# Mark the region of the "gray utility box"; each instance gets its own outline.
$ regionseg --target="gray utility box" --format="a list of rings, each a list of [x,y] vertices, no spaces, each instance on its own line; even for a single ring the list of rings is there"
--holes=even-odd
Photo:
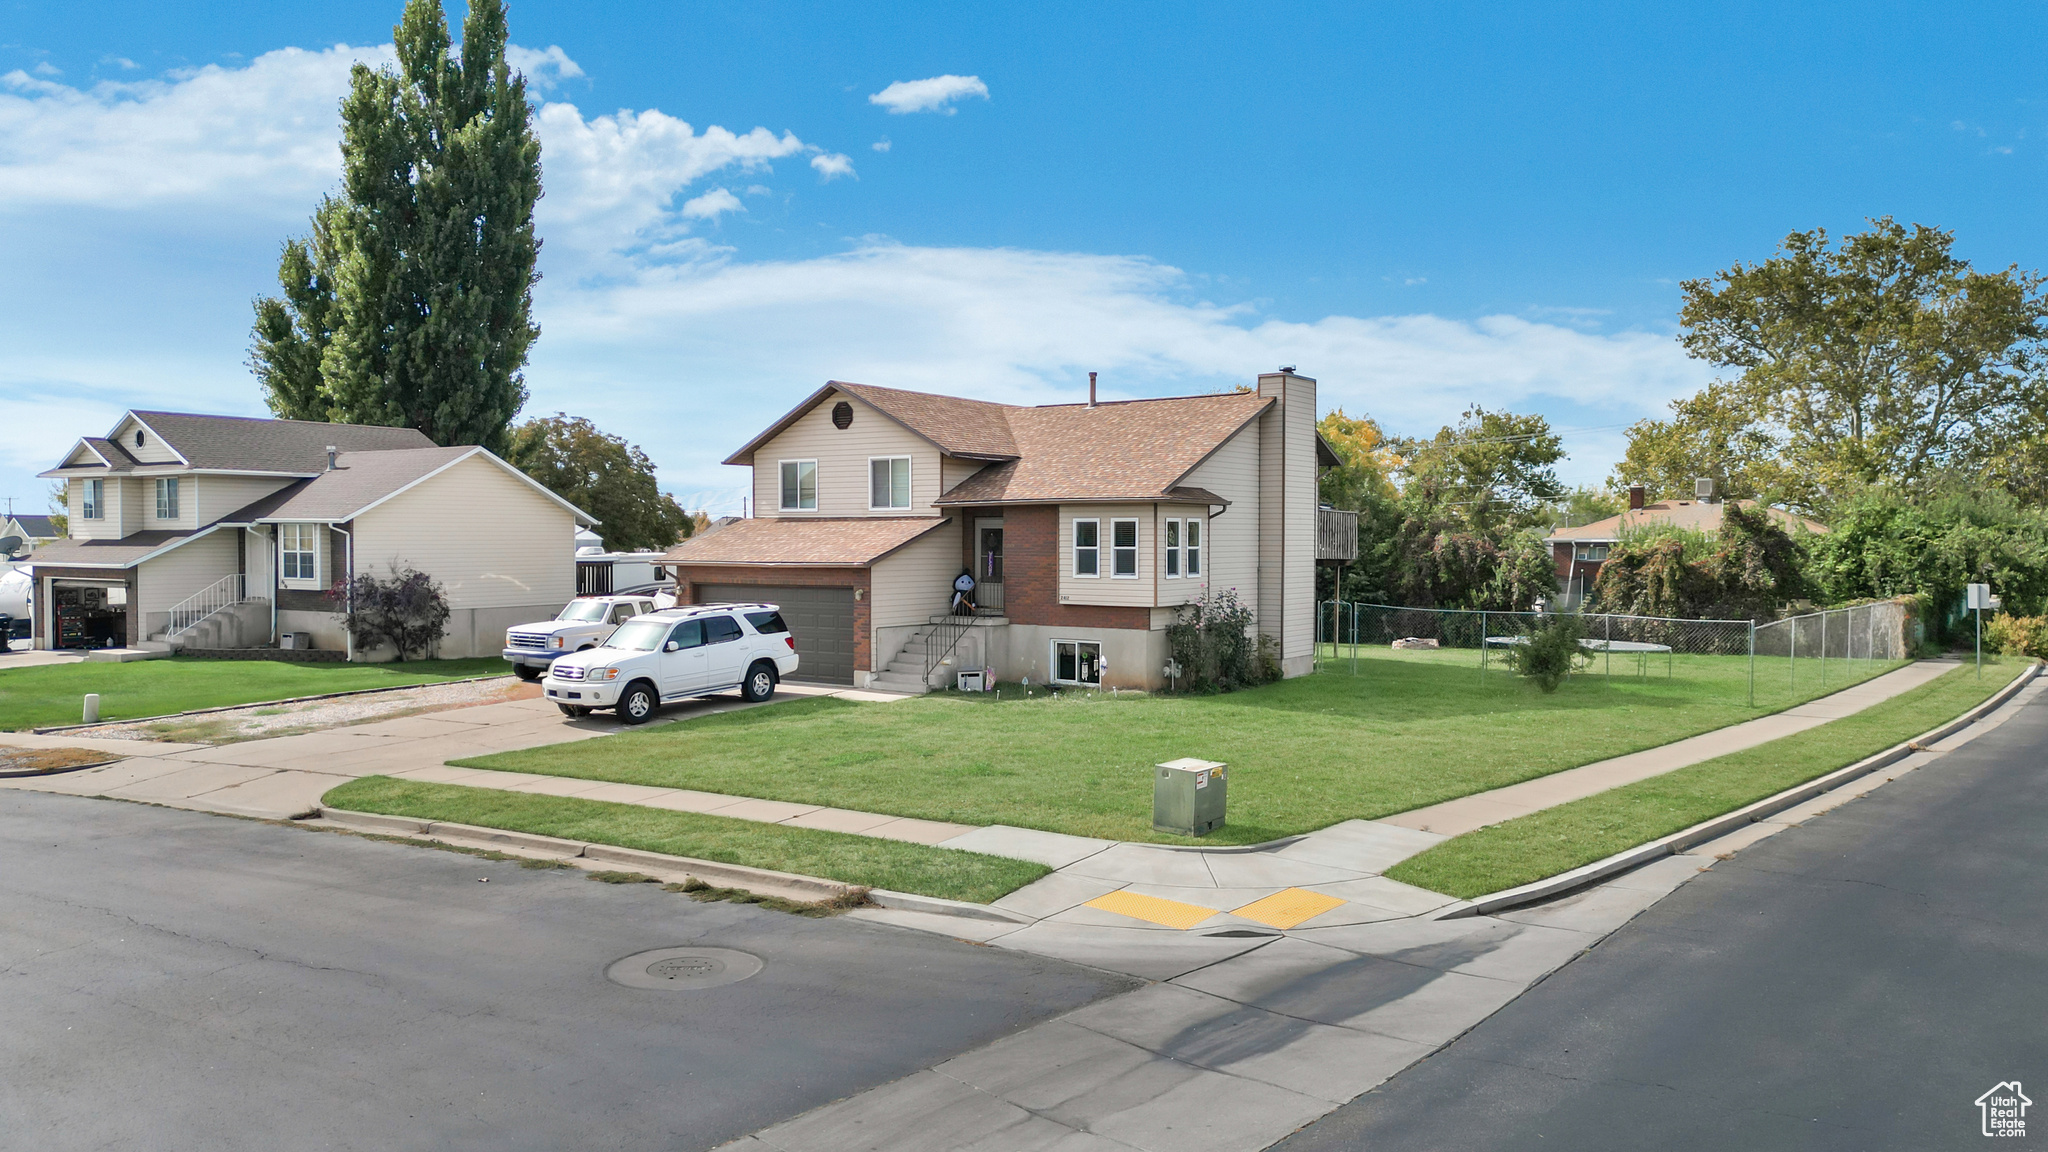
[[[1153,828],[1159,831],[1191,836],[1203,836],[1225,824],[1227,789],[1226,764],[1190,758],[1183,758],[1155,766]]]

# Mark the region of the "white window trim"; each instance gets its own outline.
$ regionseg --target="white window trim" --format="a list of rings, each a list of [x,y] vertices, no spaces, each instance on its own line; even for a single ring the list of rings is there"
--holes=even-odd
[[[821,501],[818,480],[818,461],[814,458],[795,458],[784,460],[777,460],[777,466],[778,510],[785,512],[816,512]],[[800,468],[796,487],[798,504],[784,504],[783,477],[783,467],[790,464],[802,465],[809,464],[812,470],[813,482],[812,505],[808,508],[801,506],[801,470]]]
[[[1095,579],[1100,578],[1102,544],[1101,546],[1100,518],[1086,517],[1078,517],[1071,521],[1072,526],[1069,531],[1070,551],[1070,572],[1075,579]],[[1094,553],[1094,571],[1085,573],[1079,570],[1079,556],[1084,546],[1078,544],[1078,527],[1085,523],[1095,526],[1095,544],[1087,549]]]
[[[159,521],[176,521],[182,519],[180,503],[183,486],[178,482],[180,477],[156,477],[153,484],[154,505],[153,510],[155,514],[153,518]],[[165,495],[170,494],[167,514]]]
[[[1049,657],[1048,666],[1050,682],[1056,684],[1097,687],[1101,687],[1101,673],[1106,665],[1103,656],[1103,641],[1096,639],[1070,638],[1054,638],[1049,641]],[[1058,649],[1061,644],[1081,645],[1086,644],[1095,646],[1097,650],[1097,658],[1098,680],[1093,682],[1078,679],[1068,680],[1058,678]],[[1079,662],[1079,655],[1077,646],[1077,673]]]
[[[327,566],[325,555],[327,541],[319,530],[320,525],[313,522],[289,522],[276,525],[277,547],[277,566],[280,587],[297,590],[323,590],[326,586],[323,580]],[[286,552],[299,553],[306,549],[288,549],[284,546],[287,528],[301,528],[310,535],[314,576],[310,578],[284,576]]]
[[[106,517],[105,492],[105,481],[100,478],[91,478],[80,481],[81,520],[104,521]]]
[[[1139,529],[1140,521],[1135,518],[1111,518],[1112,541],[1109,547],[1112,560],[1110,579],[1138,580],[1141,575],[1141,533]],[[1129,547],[1133,557],[1130,573],[1117,573],[1115,561],[1116,554],[1120,549],[1115,543],[1115,526],[1126,523],[1133,526],[1133,544]]]
[[[1185,538],[1182,518],[1169,517],[1161,521],[1160,536],[1160,566],[1162,579],[1177,580],[1184,576],[1184,568],[1180,561]]]
[[[1201,559],[1206,547],[1205,518],[1191,517],[1185,519],[1182,532],[1183,574],[1189,579],[1205,579],[1205,575],[1201,569]],[[1190,529],[1196,530],[1197,535],[1192,537],[1188,534]]]
[[[913,456],[899,454],[898,455],[872,456],[868,458],[869,511],[886,511],[909,510],[914,505],[914,471]],[[879,461],[895,461],[900,460],[905,461],[906,481],[906,502],[902,505],[887,504],[883,505],[874,503],[874,476],[873,465]],[[893,489],[893,474],[891,484]]]

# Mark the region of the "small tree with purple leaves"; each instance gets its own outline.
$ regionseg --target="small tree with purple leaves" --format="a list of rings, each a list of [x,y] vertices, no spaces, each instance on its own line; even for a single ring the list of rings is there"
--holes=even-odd
[[[437,644],[452,613],[440,584],[429,575],[409,566],[401,568],[394,563],[387,578],[364,572],[352,580],[337,582],[328,594],[344,614],[346,626],[359,652],[383,643],[391,644],[401,662],[413,654],[430,655]]]

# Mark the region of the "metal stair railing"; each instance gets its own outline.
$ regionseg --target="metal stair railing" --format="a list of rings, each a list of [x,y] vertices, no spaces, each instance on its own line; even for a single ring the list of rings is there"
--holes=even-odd
[[[222,578],[172,607],[169,612],[169,622],[164,635],[166,640],[178,637],[213,615],[245,600],[246,576],[238,572]]]
[[[964,618],[962,622],[945,621],[931,624],[932,631],[925,637],[926,651],[924,682],[929,689],[933,672],[950,656],[973,625],[970,618]]]

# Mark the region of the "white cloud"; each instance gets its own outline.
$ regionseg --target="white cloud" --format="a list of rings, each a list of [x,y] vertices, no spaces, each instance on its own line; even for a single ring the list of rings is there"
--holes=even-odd
[[[739,178],[800,155],[828,180],[853,163],[785,133],[702,128],[654,109],[587,117],[568,102],[545,102],[538,113],[549,190],[538,210],[544,245],[535,312],[544,332],[527,374],[534,411],[572,410],[632,436],[662,465],[664,484],[712,497],[735,484],[720,457],[829,376],[1030,403],[1074,398],[1092,369],[1112,396],[1154,395],[1223,387],[1288,362],[1321,379],[1325,404],[1378,415],[1397,431],[1429,431],[1471,403],[1599,416],[1570,422],[1609,425],[1661,412],[1666,399],[1699,388],[1707,374],[1664,334],[1590,332],[1535,317],[1339,316],[1300,320],[1194,296],[1196,280],[1145,257],[998,249],[913,247],[870,238],[826,258],[750,262],[689,232],[742,207]],[[297,230],[338,173],[336,106],[351,62],[388,60],[388,48],[337,47],[323,51],[279,50],[236,68],[208,67],[141,82],[74,88],[15,71],[0,78],[0,217],[62,224],[61,241],[21,227],[0,292],[0,412],[0,495],[40,492],[31,474],[75,435],[100,431],[121,406],[171,403],[208,410],[260,415],[261,401],[245,367],[250,295],[269,289],[278,241]],[[572,76],[573,60],[542,52],[551,75]]]
[[[717,188],[687,201],[680,210],[684,218],[714,220],[721,214],[727,212],[745,212],[745,207],[739,199],[725,188]]]
[[[837,153],[826,153],[811,157],[810,164],[820,174],[823,181],[828,182],[840,176],[857,176],[850,157]]]
[[[62,75],[62,70],[46,61],[41,61],[36,64],[33,69],[34,74],[39,76],[52,77]]]
[[[131,59],[125,57],[108,55],[101,58],[100,63],[116,66],[122,69],[131,71],[139,69],[140,65]]]
[[[931,111],[952,115],[958,110],[952,104],[957,100],[971,96],[989,99],[989,90],[978,76],[962,76],[948,74],[919,80],[893,82],[883,90],[868,97],[870,103],[886,108],[892,115]]]
[[[888,153],[892,146],[890,139],[885,138],[875,142],[870,146],[872,150],[878,153]]]
[[[545,49],[530,49],[508,44],[506,51],[507,62],[513,70],[523,73],[529,81],[529,91],[543,91],[553,88],[562,80],[583,77],[586,73],[558,46],[550,46]]]

